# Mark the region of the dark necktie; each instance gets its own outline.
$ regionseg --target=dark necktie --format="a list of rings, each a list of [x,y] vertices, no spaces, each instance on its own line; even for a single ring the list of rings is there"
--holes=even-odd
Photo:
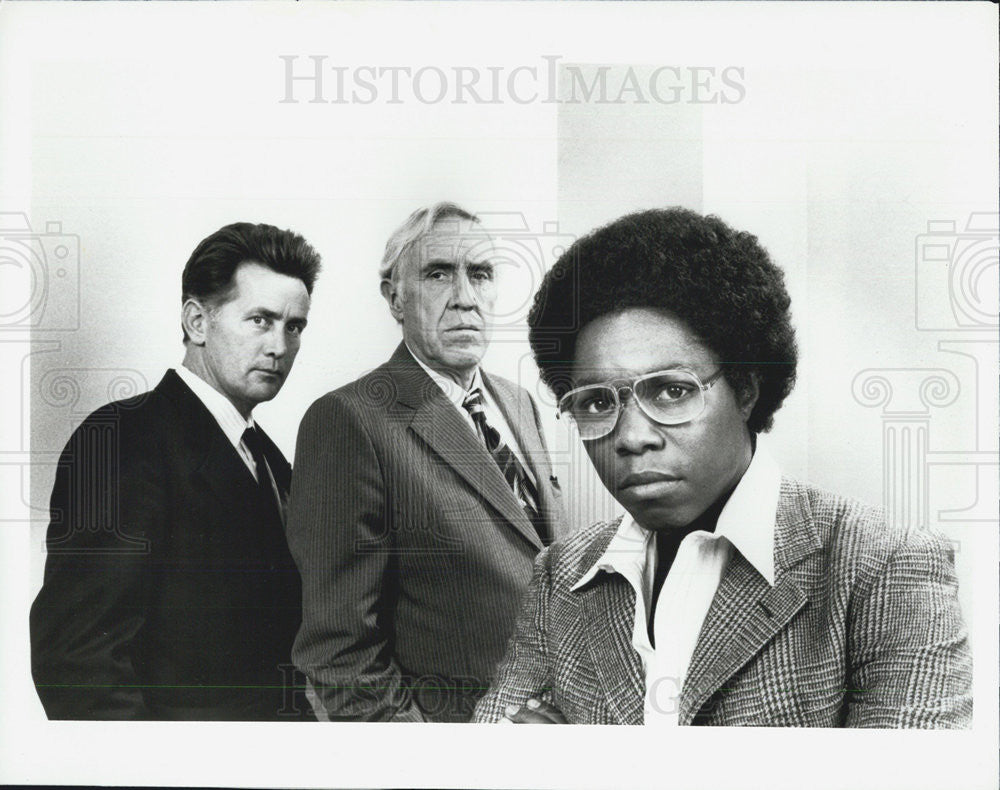
[[[255,427],[248,427],[242,435],[242,441],[249,450],[253,458],[257,473],[257,484],[260,491],[271,502],[277,507],[280,515],[282,511],[270,475],[265,458],[263,439]]]
[[[509,447],[504,444],[497,430],[490,426],[486,419],[482,391],[477,388],[468,394],[463,403],[463,407],[468,411],[476,427],[477,434],[493,458],[525,513],[534,526],[544,545],[548,540],[547,529],[539,516],[537,491],[523,467]]]

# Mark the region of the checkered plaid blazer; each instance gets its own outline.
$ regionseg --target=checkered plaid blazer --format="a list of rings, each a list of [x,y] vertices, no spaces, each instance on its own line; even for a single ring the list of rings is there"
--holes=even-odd
[[[889,527],[877,509],[784,478],[776,521],[774,554],[776,577],[773,587],[734,549],[702,628],[679,699],[679,723],[687,725],[968,728],[972,713],[970,652],[959,603],[950,545],[932,532]],[[618,574],[604,572],[575,592],[570,588],[602,556],[619,524],[596,524],[557,543],[539,555],[519,619],[492,687],[476,708],[475,721],[494,722],[502,718],[505,707],[538,695],[560,708],[570,722],[593,724],[642,724],[645,687],[640,658],[631,645],[636,601],[632,586]]]

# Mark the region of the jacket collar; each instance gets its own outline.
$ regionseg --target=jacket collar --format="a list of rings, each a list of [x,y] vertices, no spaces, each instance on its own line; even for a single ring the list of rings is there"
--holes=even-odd
[[[255,485],[243,461],[217,420],[205,405],[173,369],[168,369],[155,389],[156,393],[162,396],[172,405],[179,424],[178,436],[188,449],[184,456],[192,465],[191,471],[204,477],[217,492],[223,502],[235,500],[244,495],[247,486]],[[264,444],[264,451],[281,495],[286,495],[290,484],[290,466],[273,441],[257,426]]]
[[[252,415],[249,419],[244,419],[237,409],[226,397],[197,375],[183,366],[179,366],[174,372],[202,403],[215,419],[223,432],[234,448],[238,446],[245,431],[255,425]]]

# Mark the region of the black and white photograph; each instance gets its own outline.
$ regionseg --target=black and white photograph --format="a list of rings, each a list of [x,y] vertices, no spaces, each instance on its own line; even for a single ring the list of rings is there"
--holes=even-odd
[[[1000,247],[997,8],[990,3],[908,2],[47,2],[10,0],[0,6],[0,337],[4,369],[0,602],[0,781],[12,784],[350,788],[984,788],[997,786],[1000,526]]]

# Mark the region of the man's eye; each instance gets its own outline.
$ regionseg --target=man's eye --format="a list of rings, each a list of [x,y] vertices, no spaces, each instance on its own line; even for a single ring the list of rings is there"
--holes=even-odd
[[[428,278],[433,280],[440,281],[445,281],[449,280],[451,276],[449,272],[440,269],[438,270],[433,270],[428,274]]]
[[[690,396],[693,391],[693,387],[687,384],[681,383],[665,383],[656,391],[656,400],[663,402],[675,401]]]
[[[250,318],[255,327],[265,327],[269,324],[269,320],[266,317],[257,315]]]
[[[488,282],[493,280],[493,272],[488,270],[475,270],[469,273],[470,279],[479,282]]]
[[[290,333],[297,336],[301,335],[304,329],[302,325],[295,324],[287,325],[286,330]]]
[[[590,415],[603,414],[614,408],[613,401],[603,396],[595,396],[597,395],[582,399],[573,410],[579,413]]]

